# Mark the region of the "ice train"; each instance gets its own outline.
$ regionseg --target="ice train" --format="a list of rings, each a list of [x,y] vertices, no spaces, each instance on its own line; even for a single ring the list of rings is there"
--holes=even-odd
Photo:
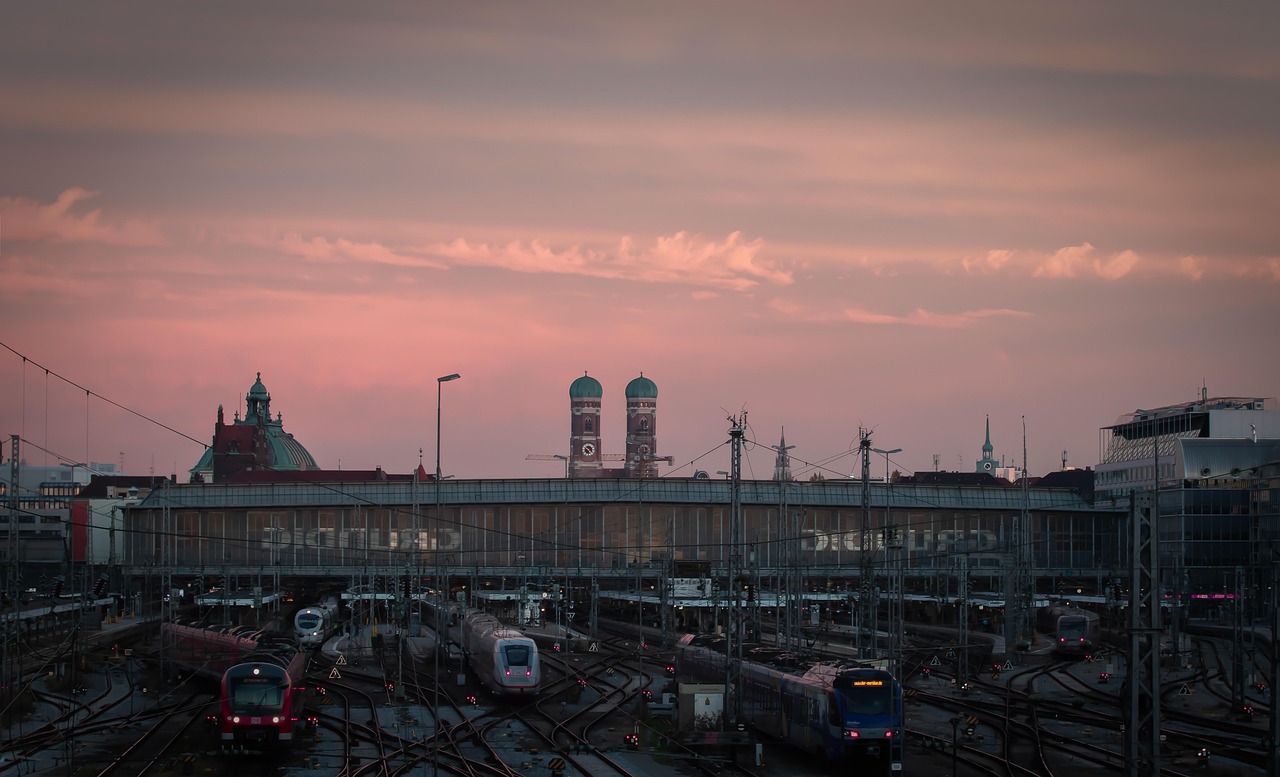
[[[300,609],[294,617],[294,633],[299,645],[306,647],[319,647],[333,631],[339,608],[338,600],[334,597],[327,597],[316,605]]]

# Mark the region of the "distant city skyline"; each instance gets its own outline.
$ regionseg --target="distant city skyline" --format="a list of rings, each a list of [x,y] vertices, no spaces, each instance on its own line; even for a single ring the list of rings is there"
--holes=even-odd
[[[230,3],[211,6],[13,7],[0,34],[0,435],[20,434],[56,454],[28,455],[33,464],[123,460],[126,473],[185,475],[210,441],[218,405],[233,413],[259,371],[284,424],[325,468],[412,470],[420,458],[434,471],[438,395],[442,471],[459,478],[564,476],[562,461],[524,458],[569,452],[568,385],[585,371],[603,384],[602,450],[624,452],[625,385],[642,373],[657,384],[656,435],[663,476],[728,469],[727,416],[749,413],[745,477],[770,478],[783,427],[796,476],[852,472],[859,427],[868,427],[896,470],[973,469],[989,416],[996,460],[1021,464],[1024,420],[1030,474],[1098,463],[1100,430],[1130,411],[1211,396],[1280,396],[1275,339],[1280,298],[1279,50],[1272,39],[1280,13],[1272,3],[1235,7],[1230,14],[1185,0],[1150,8],[1093,2],[1036,6],[1008,1],[748,4],[715,1],[636,6]],[[108,399],[105,403],[47,376],[23,356]]]

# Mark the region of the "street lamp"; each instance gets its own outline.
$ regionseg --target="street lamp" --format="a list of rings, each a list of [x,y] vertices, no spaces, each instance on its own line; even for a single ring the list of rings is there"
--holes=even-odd
[[[439,482],[442,476],[440,458],[441,442],[441,407],[442,389],[443,383],[459,379],[460,375],[456,373],[439,377],[438,376],[437,381],[438,390],[437,395],[437,424],[436,447],[436,469],[437,495],[439,491]]]
[[[446,590],[441,584],[441,577],[438,550],[442,508],[441,503],[440,482],[442,478],[441,461],[441,404],[443,383],[459,379],[461,375],[454,373],[437,378],[437,421],[435,491],[436,502],[435,521],[432,548],[435,564],[435,584],[437,588],[437,606],[433,608],[436,613],[435,625],[436,642],[434,651],[435,679],[433,713],[434,735],[433,740],[438,739],[440,731],[439,713],[440,661],[441,644],[440,615],[444,603],[440,597],[439,590]],[[433,775],[438,775],[438,751],[439,743],[433,741]]]
[[[872,448],[873,452],[884,455],[886,463],[886,480],[885,478],[886,485],[889,481],[889,469],[890,465],[889,460],[889,456],[892,454],[902,453],[902,449],[898,448],[887,450],[876,448]]]

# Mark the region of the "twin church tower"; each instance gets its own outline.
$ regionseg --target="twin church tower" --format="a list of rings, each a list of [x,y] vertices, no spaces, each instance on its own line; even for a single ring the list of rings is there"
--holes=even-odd
[[[568,471],[570,478],[652,478],[658,476],[657,465],[659,461],[671,462],[671,457],[657,457],[656,436],[656,412],[657,388],[653,381],[641,375],[626,385],[626,447],[624,455],[603,453],[601,446],[601,409],[603,390],[599,381],[585,374],[572,382],[569,389],[571,412],[571,432]],[[604,461],[623,461],[622,469],[605,468]]]

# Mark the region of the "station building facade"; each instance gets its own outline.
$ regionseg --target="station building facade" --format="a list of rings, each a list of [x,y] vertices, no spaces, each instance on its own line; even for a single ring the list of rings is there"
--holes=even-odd
[[[477,480],[424,481],[419,478],[353,482],[168,483],[125,511],[125,573],[144,576],[162,567],[179,574],[262,574],[304,578],[397,574],[408,569],[452,575],[634,578],[663,576],[668,562],[703,561],[722,569],[730,555],[731,481],[701,479]],[[916,590],[931,590],[956,572],[962,556],[979,585],[996,590],[1009,561],[1009,529],[1017,516],[1027,515],[1033,562],[1048,591],[1057,578],[1103,588],[1126,570],[1125,511],[1096,506],[1069,489],[894,483],[828,480],[808,482],[747,481],[740,484],[742,555],[752,573],[768,579],[796,568],[813,581],[857,578],[865,535],[876,568],[887,570],[891,559],[901,559]]]

